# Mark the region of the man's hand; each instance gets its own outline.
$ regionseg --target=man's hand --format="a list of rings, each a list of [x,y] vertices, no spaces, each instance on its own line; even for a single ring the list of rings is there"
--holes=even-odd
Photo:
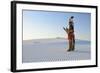
[[[63,30],[64,29],[67,34],[68,32],[68,28],[64,28],[63,26]]]
[[[65,30],[66,30],[64,27],[62,28]]]

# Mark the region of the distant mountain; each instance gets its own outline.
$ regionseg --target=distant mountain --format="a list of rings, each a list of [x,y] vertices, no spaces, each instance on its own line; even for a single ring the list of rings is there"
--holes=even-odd
[[[61,37],[56,37],[56,39],[65,39],[67,38]]]

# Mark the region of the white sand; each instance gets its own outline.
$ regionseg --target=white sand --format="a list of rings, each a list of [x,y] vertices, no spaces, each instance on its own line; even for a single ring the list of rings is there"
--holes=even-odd
[[[91,53],[90,46],[90,42],[86,41],[78,40],[76,40],[76,44],[75,51],[71,52],[67,52],[68,46],[68,42],[67,44],[66,39],[38,39],[36,40],[31,40],[23,41],[23,46],[22,57],[23,55],[22,59],[23,63],[34,62],[41,62],[56,61],[60,61],[75,60],[84,60],[91,59]]]

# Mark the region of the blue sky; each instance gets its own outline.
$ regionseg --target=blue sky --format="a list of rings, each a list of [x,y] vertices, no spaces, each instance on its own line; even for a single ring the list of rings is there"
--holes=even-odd
[[[37,11],[27,10],[23,10],[23,40],[35,39],[50,38],[62,37],[67,38],[67,36],[64,30],[63,31],[63,27],[67,27],[68,25],[68,18],[69,20],[70,16],[74,16],[74,23],[75,35],[76,39],[86,40],[90,40],[91,36],[91,14],[89,13],[84,13],[68,12],[58,12],[42,11]]]

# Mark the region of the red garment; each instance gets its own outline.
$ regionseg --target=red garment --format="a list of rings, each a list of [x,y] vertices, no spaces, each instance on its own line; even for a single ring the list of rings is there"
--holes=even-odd
[[[68,36],[68,40],[73,40],[75,37],[74,33],[69,33]]]

